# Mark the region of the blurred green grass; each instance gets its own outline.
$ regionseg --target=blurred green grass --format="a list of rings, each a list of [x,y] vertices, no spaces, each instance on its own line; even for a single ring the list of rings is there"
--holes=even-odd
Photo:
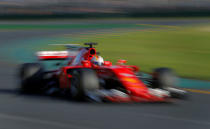
[[[113,59],[117,59],[118,57],[122,58],[126,58],[131,64],[137,65],[141,67],[143,71],[148,72],[152,69],[156,67],[170,67],[176,70],[177,73],[181,76],[193,78],[210,79],[209,73],[210,67],[210,32],[204,32],[193,27],[191,28],[187,28],[172,30],[167,30],[139,32],[128,33],[120,36],[117,38],[110,38],[98,39],[97,42],[102,42],[104,50],[104,54],[108,56],[113,56]]]
[[[135,65],[139,66],[142,71],[147,72],[151,72],[152,69],[158,67],[169,67],[175,69],[179,76],[197,79],[210,80],[210,36],[210,24],[201,25],[181,26],[174,26],[156,25],[142,24],[138,25],[134,24],[104,24],[90,25],[70,24],[65,25],[15,25],[11,26],[9,25],[5,26],[0,24],[0,29],[60,29],[64,28],[68,29],[75,28],[75,29],[82,28],[90,28],[94,29],[99,28],[118,29],[114,31],[99,32],[70,35],[68,34],[46,40],[40,41],[40,45],[33,46],[33,50],[48,49],[64,49],[63,47],[53,46],[46,45],[53,42],[57,44],[73,43],[96,42],[100,43],[98,44],[97,49],[105,59],[110,61],[115,62],[119,59],[126,59],[128,62],[128,64]],[[33,41],[37,43],[37,40]]]
[[[112,23],[108,24],[102,23],[100,24],[0,24],[0,30],[16,30],[14,29],[21,30],[28,30],[33,29],[31,30],[38,29],[104,29],[121,28],[147,28],[151,26],[142,25],[130,24],[110,24]]]
[[[125,31],[121,33],[116,33],[89,35],[81,36],[77,38],[83,38],[83,42],[98,42],[99,44],[97,47],[101,54],[106,60],[110,60],[115,62],[119,59],[124,59],[128,60],[128,64],[131,64],[140,66],[141,70],[145,72],[151,72],[151,69],[158,67],[169,67],[175,69],[178,75],[185,77],[197,79],[210,80],[210,25],[197,25],[199,26],[177,27],[169,27],[166,29],[150,29],[142,31],[127,32]]]

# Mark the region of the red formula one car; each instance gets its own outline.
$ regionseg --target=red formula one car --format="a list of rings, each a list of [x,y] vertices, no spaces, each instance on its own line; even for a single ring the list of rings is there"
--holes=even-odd
[[[137,66],[125,65],[126,61],[124,60],[120,60],[114,65],[109,61],[104,61],[93,46],[97,43],[84,43],[89,47],[85,47],[74,45],[67,45],[67,51],[43,51],[37,52],[38,61],[35,63],[28,63],[22,64],[20,70],[21,90],[25,92],[39,92],[49,94],[53,94],[58,93],[63,94],[69,96],[73,99],[78,100],[91,100],[99,102],[109,101],[114,102],[166,102],[170,100],[174,97],[182,98],[186,95],[185,91],[174,88],[176,78],[172,70],[167,68],[161,68],[155,69],[152,75],[146,75],[150,77],[139,76],[139,70]]]

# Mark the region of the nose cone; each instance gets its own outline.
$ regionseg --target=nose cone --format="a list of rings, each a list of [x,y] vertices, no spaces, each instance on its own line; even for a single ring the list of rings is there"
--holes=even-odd
[[[115,69],[115,73],[116,73],[120,81],[127,90],[128,91],[130,95],[142,97],[147,97],[148,91],[148,89],[146,85],[140,80],[136,77],[136,76],[130,69],[126,68],[123,68],[119,69]]]

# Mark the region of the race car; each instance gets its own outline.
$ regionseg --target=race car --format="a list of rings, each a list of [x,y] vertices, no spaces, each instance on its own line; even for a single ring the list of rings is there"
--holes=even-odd
[[[155,69],[151,75],[147,74],[146,78],[141,74],[140,76],[139,67],[132,65],[126,65],[126,60],[119,60],[115,65],[109,61],[105,61],[99,54],[94,47],[98,43],[85,43],[84,46],[79,46],[74,44],[66,45],[67,51],[40,51],[36,53],[37,61],[32,63],[26,63],[22,64],[19,70],[19,77],[21,84],[20,88],[22,92],[35,92],[42,93],[50,95],[57,94],[62,94],[74,100],[83,101],[91,100],[97,102],[168,102],[174,100],[171,98],[184,98],[187,93],[183,90],[175,88],[176,84],[177,78],[172,69],[166,68],[159,68]]]

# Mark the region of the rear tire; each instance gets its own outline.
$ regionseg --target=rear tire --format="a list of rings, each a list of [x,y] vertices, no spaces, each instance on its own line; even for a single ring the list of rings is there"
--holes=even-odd
[[[44,71],[42,66],[40,65],[42,64],[36,63],[24,63],[26,64],[22,64],[20,68],[20,72],[19,76],[20,78],[21,88],[20,86],[21,91],[28,92],[33,92],[38,90],[42,87],[43,71]]]
[[[98,89],[99,89],[99,80],[94,70],[90,69],[85,69],[85,68],[83,69],[73,69],[70,74],[72,75],[71,81],[70,92],[72,99],[78,100],[81,101],[85,100],[88,94],[89,93],[94,91]]]

